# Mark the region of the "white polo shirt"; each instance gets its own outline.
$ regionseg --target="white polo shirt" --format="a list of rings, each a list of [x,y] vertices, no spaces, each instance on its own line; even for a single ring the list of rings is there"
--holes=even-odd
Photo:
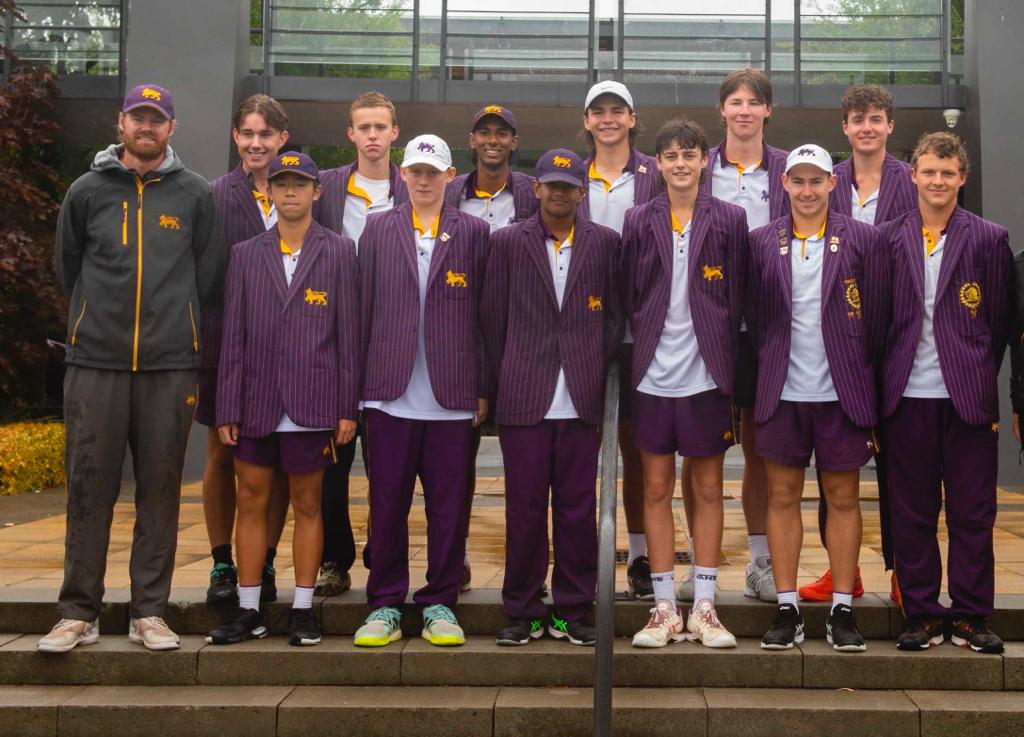
[[[413,227],[416,232],[416,242],[420,312],[417,340],[417,347],[411,379],[404,393],[396,399],[387,401],[375,400],[362,402],[362,407],[369,409],[377,409],[395,417],[417,420],[439,421],[473,419],[473,412],[446,409],[437,402],[430,379],[426,353],[424,329],[425,304],[430,266],[437,234],[438,220],[428,229],[421,225],[413,210]]]
[[[559,308],[561,309],[571,259],[574,231],[574,227],[563,242],[556,241],[549,233],[546,242],[546,250],[552,271],[552,275]],[[560,366],[552,401],[543,419],[549,420],[578,418],[578,414],[574,406],[567,388],[564,370]]]
[[[851,209],[852,217],[859,221],[870,225],[874,225],[877,209],[880,187],[865,200],[861,202],[856,186],[851,185],[852,194],[851,205]]]
[[[700,352],[694,328],[689,302],[689,256],[691,221],[681,227],[673,213],[671,217],[673,232],[673,258],[669,304],[663,328],[652,360],[643,379],[638,386],[638,390],[647,394],[664,397],[684,397],[694,395],[715,388],[716,384],[708,372]]]
[[[916,347],[914,361],[903,396],[915,398],[949,398],[941,371],[934,331],[934,311],[938,280],[944,248],[945,234],[943,233],[928,254],[929,243],[932,239],[931,233],[924,235],[922,252],[924,259],[924,310],[921,335]]]
[[[787,376],[781,395],[782,400],[797,402],[826,402],[839,400],[832,381],[823,338],[822,323],[822,286],[825,243],[824,224],[818,233],[808,237],[795,233],[789,247],[792,270],[792,308],[791,341]]]
[[[492,233],[499,229],[515,223],[515,209],[514,196],[508,186],[510,182],[510,177],[496,193],[488,193],[481,190],[471,190],[467,183],[460,205],[461,210],[482,219],[487,222]]]
[[[276,224],[277,220],[277,213],[276,208],[267,195],[260,192],[253,185],[253,181],[251,176],[249,176],[249,182],[261,216],[265,229],[268,230]]]
[[[390,180],[371,180],[354,171],[347,182],[344,217],[342,227],[343,235],[353,239],[358,251],[358,241],[363,232],[368,214],[388,210],[393,207],[393,201],[390,195]]]
[[[770,186],[768,170],[762,161],[752,167],[746,168],[725,160],[723,143],[720,154],[713,159],[711,175],[712,195],[720,199],[737,205],[745,209],[749,231],[767,224],[770,220]]]

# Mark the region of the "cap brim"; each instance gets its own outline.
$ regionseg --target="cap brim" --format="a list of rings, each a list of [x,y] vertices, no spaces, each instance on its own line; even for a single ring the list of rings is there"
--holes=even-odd
[[[594,101],[603,96],[611,96],[619,99],[624,103],[632,110],[633,108],[633,104],[630,100],[615,92],[611,91],[603,91],[588,98],[585,103],[584,110],[587,110],[592,105]]]
[[[161,113],[165,117],[169,119],[174,119],[174,116],[169,111],[157,104],[152,102],[140,102],[123,109],[121,112],[126,113],[142,108],[151,108]]]
[[[304,171],[295,169],[280,169],[268,175],[268,180],[284,174],[292,174],[315,181],[319,181],[319,177]]]
[[[795,168],[802,165],[809,165],[818,169],[829,176],[833,175],[834,171],[830,169],[826,169],[818,163],[809,161],[800,161],[787,168],[784,173],[787,175]]]
[[[486,113],[475,120],[474,121],[472,130],[475,131],[480,124],[488,118],[495,118],[501,121],[512,130],[516,132],[516,128],[515,124],[503,115],[499,113]]]
[[[558,172],[550,172],[537,178],[538,183],[560,182],[567,183],[575,186],[582,187],[583,183],[581,179],[577,177],[573,177],[571,174]]]
[[[446,167],[438,164],[436,160],[426,156],[414,155],[404,159],[400,165],[403,169],[416,164],[427,164],[438,170],[443,172],[448,170],[451,165]]]

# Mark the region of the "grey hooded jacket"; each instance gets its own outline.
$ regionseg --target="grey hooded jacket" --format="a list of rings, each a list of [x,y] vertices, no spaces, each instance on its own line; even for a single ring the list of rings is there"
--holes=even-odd
[[[120,145],[113,145],[97,154],[89,172],[77,179],[69,189],[60,209],[55,246],[55,270],[58,281],[70,295],[66,363],[96,368],[131,371],[189,369],[198,367],[202,308],[220,303],[226,264],[226,248],[209,184],[199,175],[186,169],[170,147],[160,167],[141,178],[119,161]]]

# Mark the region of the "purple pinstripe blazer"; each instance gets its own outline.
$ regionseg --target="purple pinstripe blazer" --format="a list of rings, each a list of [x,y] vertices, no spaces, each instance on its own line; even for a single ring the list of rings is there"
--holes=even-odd
[[[513,197],[515,222],[527,219],[539,209],[539,201],[536,197],[533,190],[533,178],[520,172],[511,171],[508,185]],[[446,204],[459,209],[464,193],[469,185],[475,188],[476,176],[475,170],[467,174],[457,176],[446,188],[445,195]]]
[[[699,192],[694,208],[689,249],[689,303],[700,353],[709,372],[723,394],[733,394],[738,333],[742,312],[748,253],[748,228],[744,209]],[[642,381],[653,358],[664,327],[670,300],[674,255],[669,196],[663,193],[648,203],[627,211],[622,235],[627,289],[627,301],[634,336],[633,373],[634,386]]]
[[[761,162],[767,162],[769,185],[769,211],[770,219],[774,220],[790,213],[790,207],[789,196],[782,187],[781,178],[785,171],[785,166],[788,152],[771,146],[765,143]],[[709,149],[708,158],[707,176],[701,186],[701,190],[712,194],[712,169],[715,158],[719,158],[722,165],[728,164],[724,154],[725,145],[724,139],[721,143]]]
[[[314,206],[313,215],[315,220],[326,228],[338,234],[342,233],[348,182],[358,165],[358,160],[346,165],[321,172],[320,181],[323,188],[321,196]],[[395,164],[390,164],[390,194],[395,206],[408,201],[408,191],[399,169]]]
[[[948,224],[938,279],[933,319],[933,326],[941,371],[948,393],[960,417],[968,424],[985,424],[999,420],[997,378],[1010,327],[1010,294],[1012,259],[1007,230],[957,206]],[[887,332],[882,370],[882,418],[893,414],[906,388],[922,328],[924,291],[924,250],[920,212],[917,208],[884,225],[882,232],[887,252],[886,272],[891,278],[890,296],[887,302]]]
[[[857,426],[870,427],[877,423],[877,399],[875,367],[883,333],[885,256],[878,229],[833,212],[828,219],[822,275],[822,319],[825,350],[833,383],[843,411]],[[750,265],[746,318],[757,352],[759,364],[755,413],[755,422],[766,423],[776,411],[788,372],[792,316],[792,269],[790,252],[793,226],[791,217],[786,215],[750,233]],[[838,237],[838,251],[831,252],[831,242]]]
[[[496,395],[495,419],[498,424],[531,425],[542,421],[554,396],[560,366],[565,371],[567,389],[582,422],[598,426],[602,420],[606,366],[621,339],[623,324],[621,303],[620,238],[615,231],[577,216],[563,302],[559,310],[546,244],[546,231],[539,213],[525,221],[499,230],[493,236],[482,310],[491,376],[497,379],[491,395]]]
[[[486,370],[478,312],[485,274],[489,241],[489,227],[483,220],[448,206],[443,206],[429,272],[424,323],[427,364],[434,394],[440,406],[453,410],[477,410],[479,398],[485,398]],[[362,278],[362,331],[361,344],[363,360],[362,400],[397,400],[406,390],[412,375],[417,348],[420,314],[418,269],[411,203],[406,202],[388,211],[370,214],[360,240],[359,259]]]
[[[340,419],[356,419],[358,412],[358,335],[359,277],[354,242],[313,223],[305,238],[291,285],[287,284],[279,246],[280,236],[276,225],[259,237],[235,245],[229,266],[224,333],[219,371],[216,414],[218,426],[239,422],[242,437],[263,437],[273,432],[285,411],[298,426],[334,428]]]
[[[658,169],[656,159],[633,149],[624,171],[631,171],[634,175],[634,206],[646,203],[658,195],[664,188],[662,175]],[[578,207],[577,216],[590,220],[590,214],[589,199],[585,197]],[[585,171],[588,171],[594,159],[592,154],[583,163]]]
[[[266,229],[246,173],[240,166],[210,183],[224,233],[224,238],[229,257],[234,244],[256,237],[264,233]],[[217,370],[223,331],[223,309],[210,307],[203,311],[202,320],[200,368],[204,370]]]
[[[875,219],[876,226],[880,226],[906,212],[916,209],[918,205],[918,196],[917,189],[911,178],[910,166],[887,153],[884,161]],[[848,216],[852,215],[851,188],[856,179],[852,157],[836,165],[834,171],[837,181],[836,186],[830,196],[829,206],[832,211]]]

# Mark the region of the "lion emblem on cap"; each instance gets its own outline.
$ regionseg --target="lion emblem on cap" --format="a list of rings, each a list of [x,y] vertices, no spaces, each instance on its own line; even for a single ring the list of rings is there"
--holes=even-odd
[[[810,156],[815,154],[814,150],[810,148],[801,148],[798,152],[798,156]]]
[[[301,164],[299,157],[295,156],[282,156],[280,160],[281,165],[288,166],[297,166]]]
[[[160,92],[156,90],[147,87],[143,89],[141,93],[142,97],[156,101],[161,101],[162,96]]]
[[[552,164],[556,167],[563,168],[571,168],[572,163],[570,159],[566,157],[555,155],[552,160]]]
[[[492,114],[502,114],[503,110],[501,106],[495,105],[489,105],[485,107],[485,113]]]
[[[434,145],[428,142],[424,141],[418,144],[417,150],[421,152],[436,153]]]

